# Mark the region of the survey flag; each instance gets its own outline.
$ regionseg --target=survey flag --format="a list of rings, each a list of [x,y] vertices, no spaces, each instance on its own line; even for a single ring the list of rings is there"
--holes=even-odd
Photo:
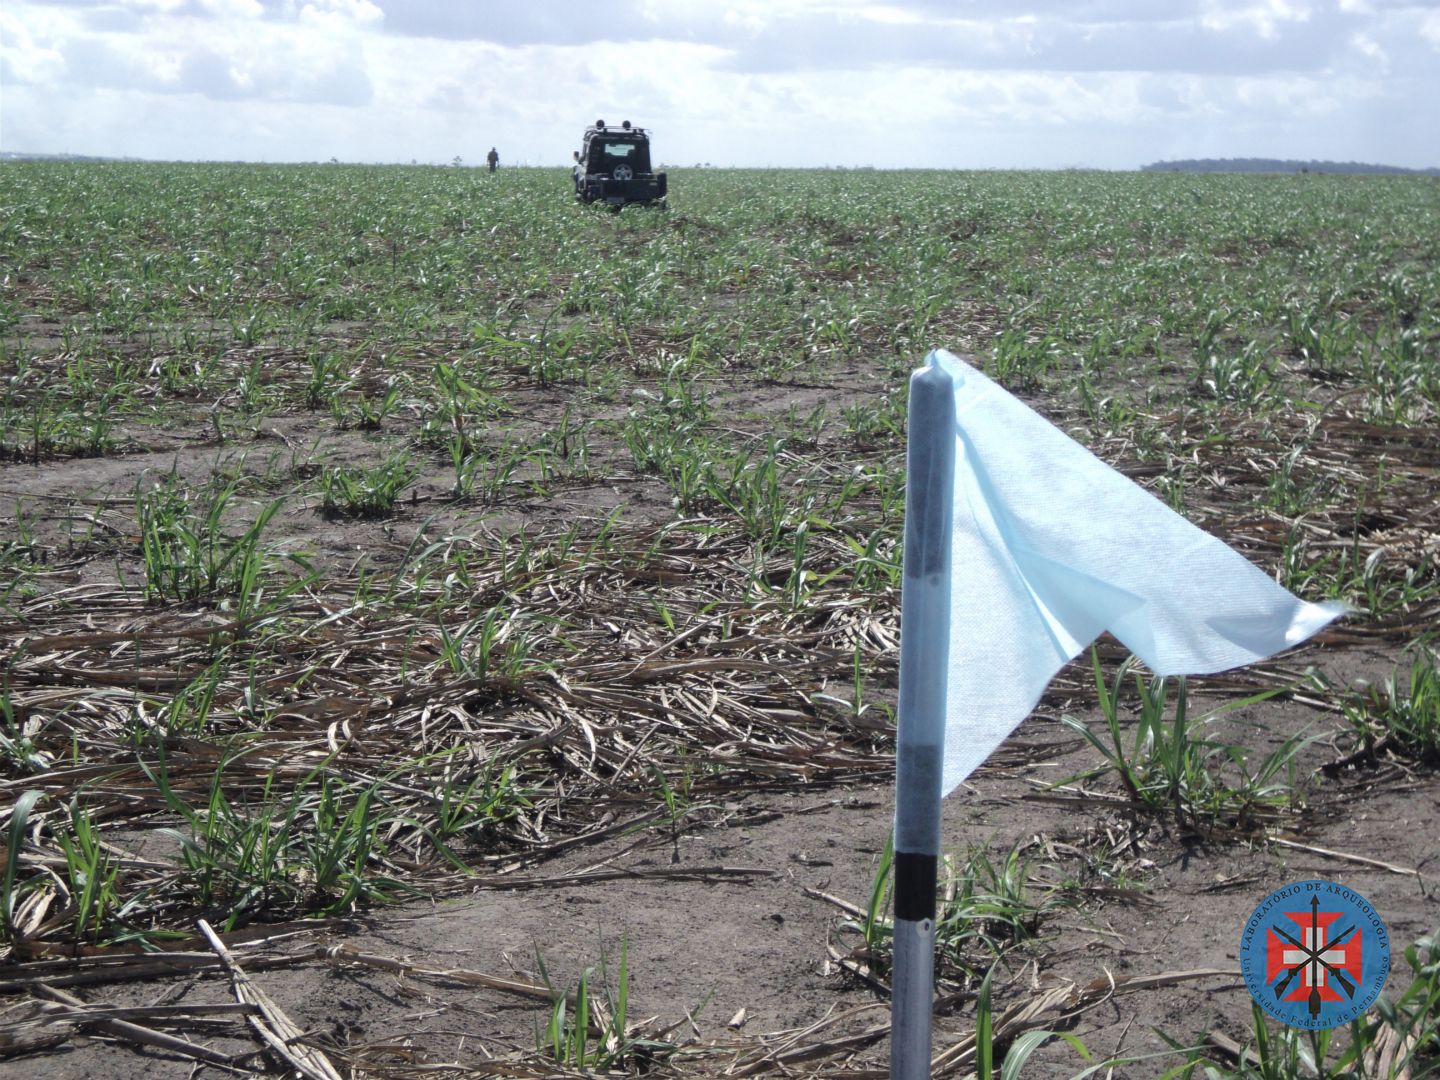
[[[949,383],[953,422],[937,431],[911,434],[954,443],[949,609],[945,626],[902,627],[902,634],[944,634],[948,639],[943,795],[977,767],[1033,708],[1055,673],[1107,629],[1157,675],[1208,674],[1255,662],[1300,643],[1344,612],[1344,605],[1307,603],[1294,596],[1226,544],[1197,527],[1105,463],[974,368],[945,351],[935,351],[915,379]]]
[[[1105,630],[1112,633],[1158,675],[1207,674],[1255,662],[1306,640],[1345,611],[1343,605],[1302,602],[1217,538],[1191,524],[968,364],[940,349],[910,379],[896,772],[891,1061],[894,1080],[916,1080],[929,1074],[936,874],[939,851],[940,800],[981,764],[1034,707],[1054,674]]]

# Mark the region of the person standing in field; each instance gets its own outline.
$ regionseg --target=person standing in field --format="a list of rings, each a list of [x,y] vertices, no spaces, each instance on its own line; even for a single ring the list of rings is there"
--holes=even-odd
[[[492,147],[489,151],[486,158],[490,172],[494,173],[498,166],[499,160],[499,156],[496,148]]]

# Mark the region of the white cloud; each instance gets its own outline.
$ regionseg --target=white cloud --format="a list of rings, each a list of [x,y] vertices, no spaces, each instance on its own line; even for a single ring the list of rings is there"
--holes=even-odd
[[[1201,23],[1209,30],[1227,31],[1239,28],[1251,30],[1265,40],[1276,40],[1285,24],[1308,21],[1312,13],[1311,4],[1306,0],[1242,0],[1238,4],[1232,0],[1207,0]]]
[[[1178,156],[1354,156],[1417,165],[1440,144],[1430,102],[1440,99],[1440,14],[1432,0],[761,0],[610,0],[606,3],[530,0],[526,4],[408,0],[0,0],[0,75],[5,91],[5,148],[176,156],[373,160],[475,160],[494,142],[507,162],[563,163],[582,125],[598,116],[630,119],[657,129],[657,154],[666,160],[762,165],[844,163],[953,166],[1090,164],[1121,167]]]
[[[1370,35],[1363,33],[1357,33],[1351,37],[1351,46],[1364,60],[1368,64],[1373,65],[1373,70],[1381,75],[1389,71],[1389,57],[1383,47]]]
[[[112,5],[102,5],[144,13],[158,12],[165,13],[176,13],[189,6],[191,0],[118,0]]]
[[[265,14],[265,7],[257,0],[198,0],[199,6],[204,13],[221,19],[238,20],[261,19]]]
[[[1294,77],[1239,79],[1234,88],[1234,100],[1248,111],[1264,114],[1286,113],[1295,118],[1331,114],[1341,105],[1333,93],[1321,92],[1314,80]]]
[[[1424,16],[1419,25],[1419,31],[1422,37],[1430,43],[1436,50],[1440,50],[1440,11],[1432,11]]]
[[[380,7],[368,0],[308,0],[299,7],[298,17],[301,22],[331,26],[374,27],[383,22],[384,13]]]
[[[24,21],[7,9],[0,11],[0,86],[19,84],[53,84],[63,79],[66,69],[64,57],[59,45],[65,38],[65,33],[47,20]]]

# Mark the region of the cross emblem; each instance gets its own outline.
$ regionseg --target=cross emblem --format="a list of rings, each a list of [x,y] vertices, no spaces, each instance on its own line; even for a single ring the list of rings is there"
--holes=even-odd
[[[1312,928],[1305,928],[1303,932],[1303,947],[1299,949],[1285,949],[1282,954],[1283,963],[1290,967],[1304,965],[1304,987],[1326,987],[1326,966],[1344,967],[1348,958],[1344,949],[1325,949],[1326,926]]]
[[[1267,935],[1267,983],[1271,983],[1276,1001],[1304,999],[1310,1016],[1319,1016],[1324,1001],[1353,1000],[1360,975],[1360,937],[1357,924],[1351,923],[1331,933],[1334,923],[1342,917],[1340,912],[1319,913],[1319,897],[1311,896],[1310,912],[1285,913],[1294,933],[1288,932],[1282,924],[1271,925]]]
[[[1273,892],[1255,908],[1241,938],[1238,957],[1247,989],[1258,1008],[1289,1027],[1326,1031],[1357,1018],[1372,1006],[1381,993],[1390,965],[1389,937],[1378,915],[1357,892],[1336,882],[1316,879],[1294,882]]]

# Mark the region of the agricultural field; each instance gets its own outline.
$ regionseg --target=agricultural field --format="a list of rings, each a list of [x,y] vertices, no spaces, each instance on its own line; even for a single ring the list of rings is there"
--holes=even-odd
[[[1297,652],[1204,680],[1154,680],[1108,638],[1060,675],[1036,712],[945,805],[935,1073],[1048,1077],[1113,1076],[1418,1076],[1440,1070],[1440,672],[1440,183],[1356,176],[672,170],[669,211],[579,208],[560,169],[24,163],[0,166],[0,1072],[44,1079],[264,1073],[316,1076],[884,1076],[888,1025],[889,877],[907,377],[933,346],[965,355],[1099,455],[1308,600],[1343,599],[1354,611]],[[1394,954],[1384,1005],[1328,1038],[1283,1029],[1253,1010],[1235,959],[1244,919],[1271,889],[1320,876],[1361,891],[1387,922]]]

